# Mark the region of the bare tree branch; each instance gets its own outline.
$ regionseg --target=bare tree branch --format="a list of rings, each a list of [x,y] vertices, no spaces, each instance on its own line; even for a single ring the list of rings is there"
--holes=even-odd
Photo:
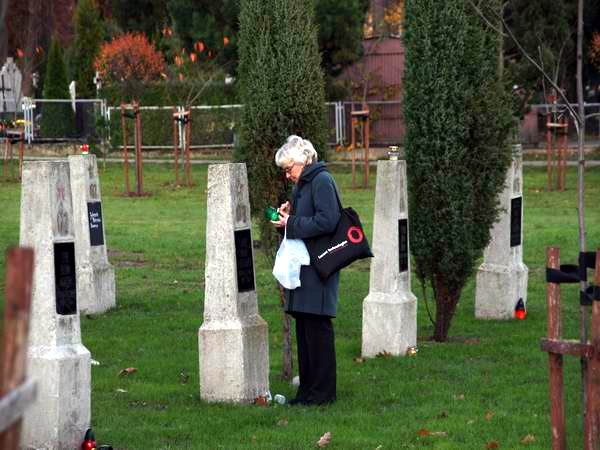
[[[561,98],[574,119],[576,124],[577,125],[581,125],[581,118],[575,110],[571,106],[568,99],[562,90],[544,70],[529,54],[523,47],[520,42],[515,36],[503,17],[493,10],[491,12],[502,24],[508,35],[520,51],[523,56],[535,67],[556,91]],[[472,0],[467,0],[470,5],[477,11],[478,9]]]
[[[486,24],[486,25],[497,33],[504,37],[508,37],[506,33],[503,32],[501,28],[499,28],[490,22],[480,8],[472,2],[469,2],[473,8],[481,18]]]

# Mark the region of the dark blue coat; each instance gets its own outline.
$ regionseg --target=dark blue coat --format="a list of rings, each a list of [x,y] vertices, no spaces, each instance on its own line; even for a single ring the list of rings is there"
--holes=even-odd
[[[306,239],[333,232],[340,218],[340,209],[336,194],[336,186],[333,178],[322,161],[304,167],[297,184],[293,191],[291,213],[288,219],[286,228],[287,238],[294,239]],[[293,290],[285,290],[286,298],[285,311],[290,313],[299,312],[330,316],[335,318],[338,298],[339,272],[332,275],[325,281],[321,280],[312,266],[302,266],[300,276],[301,286]]]

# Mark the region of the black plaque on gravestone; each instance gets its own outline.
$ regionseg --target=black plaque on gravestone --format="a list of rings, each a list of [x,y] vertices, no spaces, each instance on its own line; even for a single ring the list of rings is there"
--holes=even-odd
[[[55,283],[56,303],[56,313],[62,315],[69,315],[77,313],[76,292],[75,251],[73,242],[66,242],[62,243],[54,243],[54,250]]]
[[[398,221],[399,239],[398,241],[399,245],[399,271],[403,272],[408,270],[408,219],[401,219]]]
[[[102,217],[101,202],[87,202],[88,213],[88,217],[90,237],[90,242],[91,246],[99,246],[104,245],[104,241],[103,226]]]
[[[510,238],[510,246],[513,247],[521,245],[521,237],[522,225],[521,221],[522,213],[522,197],[516,197],[511,200],[511,215]]]
[[[246,229],[234,231],[237,274],[238,291],[241,292],[251,291],[255,289],[252,250],[252,241],[250,229]]]

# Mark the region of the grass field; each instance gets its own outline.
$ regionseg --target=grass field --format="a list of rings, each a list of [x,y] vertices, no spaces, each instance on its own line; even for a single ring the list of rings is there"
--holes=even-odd
[[[543,169],[524,169],[524,260],[530,271],[528,313],[526,321],[479,321],[474,319],[474,287],[471,281],[463,293],[450,333],[452,342],[443,344],[427,341],[432,332],[418,284],[413,281],[413,291],[419,299],[418,321],[419,351],[416,357],[376,358],[362,363],[354,360],[360,355],[362,301],[368,292],[369,263],[362,261],[343,271],[340,286],[340,305],[335,323],[338,366],[338,403],[324,408],[207,404],[199,400],[197,331],[203,320],[207,166],[193,166],[194,189],[172,188],[172,173],[167,166],[147,165],[145,175],[146,188],[153,196],[139,199],[121,197],[122,174],[118,166],[109,164],[101,177],[105,226],[111,262],[116,267],[118,308],[104,315],[81,318],[83,343],[100,364],[92,367],[92,423],[99,443],[111,443],[115,449],[313,449],[318,438],[329,430],[333,437],[328,449],[487,449],[548,449],[550,444],[547,355],[539,350],[539,340],[546,332],[545,281],[545,246],[561,246],[563,262],[577,262],[576,170],[568,170],[566,193],[544,192],[546,177]],[[271,391],[291,398],[295,390],[278,376],[281,370],[281,315],[278,296],[268,262],[258,252],[256,277],[260,312],[269,325]],[[569,448],[582,448],[579,362],[573,357],[565,357],[566,411]],[[20,186],[13,182],[0,182],[0,250],[18,243]],[[333,169],[346,203],[359,211],[369,236],[372,229],[375,176],[370,190],[350,190],[351,179],[347,168],[337,166]],[[600,167],[586,171],[588,246],[595,249],[600,246]],[[563,336],[574,339],[578,336],[578,289],[568,284],[563,289]],[[4,301],[4,260],[0,262],[0,301]],[[120,370],[127,367],[137,367],[136,373],[119,377]]]

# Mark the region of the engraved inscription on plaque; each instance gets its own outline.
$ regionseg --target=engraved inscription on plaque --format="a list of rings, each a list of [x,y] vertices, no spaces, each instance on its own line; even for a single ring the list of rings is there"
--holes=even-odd
[[[399,239],[398,237],[399,253],[399,271],[404,272],[408,270],[408,260],[409,256],[408,247],[408,219],[401,219],[398,221]]]
[[[522,226],[521,222],[522,212],[522,197],[516,197],[511,200],[511,215],[510,238],[510,246],[513,247],[521,245],[521,234]]]
[[[99,246],[104,245],[104,238],[102,217],[101,202],[88,202],[87,205],[88,211],[88,215],[90,238],[90,246]]]
[[[236,263],[237,273],[238,291],[241,292],[251,291],[255,289],[254,278],[254,273],[252,251],[252,241],[250,229],[243,229],[234,232],[235,242]]]
[[[75,251],[73,242],[66,242],[62,243],[54,243],[55,286],[56,300],[56,313],[62,315],[67,315],[76,314],[77,310],[76,295]]]

